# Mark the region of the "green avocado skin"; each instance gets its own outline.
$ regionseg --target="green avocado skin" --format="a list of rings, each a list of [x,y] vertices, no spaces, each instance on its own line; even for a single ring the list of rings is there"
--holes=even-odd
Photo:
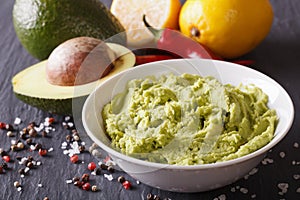
[[[88,96],[83,96],[74,98],[60,99],[49,99],[33,97],[28,96],[17,93],[14,93],[16,97],[25,103],[38,108],[47,112],[60,115],[74,115],[74,112],[81,112],[82,107],[87,97]]]
[[[16,34],[24,48],[33,56],[41,60],[45,59],[49,56],[53,49],[63,42],[71,38],[82,36],[87,36],[110,41],[124,45],[126,44],[126,36],[124,27],[121,24],[113,15],[107,7],[98,0],[16,0],[13,9],[13,22]],[[110,37],[114,36],[113,39]]]

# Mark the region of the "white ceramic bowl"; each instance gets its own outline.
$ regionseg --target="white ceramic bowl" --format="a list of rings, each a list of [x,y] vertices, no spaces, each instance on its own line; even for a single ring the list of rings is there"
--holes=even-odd
[[[86,131],[90,138],[111,156],[121,169],[122,169],[134,178],[148,185],[165,190],[180,192],[197,192],[206,191],[221,187],[234,182],[244,176],[262,160],[268,151],[284,138],[291,126],[294,118],[294,108],[291,99],[287,93],[277,82],[265,75],[259,72],[247,67],[227,62],[219,61],[196,59],[177,59],[150,63],[139,66],[118,74],[101,84],[90,94],[85,103],[83,108],[82,115],[83,124]],[[103,106],[111,100],[114,95],[123,91],[127,82],[132,79],[145,77],[151,75],[159,76],[171,72],[175,74],[190,73],[199,74],[203,76],[212,75],[224,84],[228,83],[233,85],[237,85],[241,83],[246,84],[252,83],[261,88],[269,97],[269,107],[276,110],[279,117],[279,121],[272,141],[262,148],[248,155],[233,160],[211,164],[188,166],[179,166],[148,162],[130,157],[120,153],[112,148],[109,140],[105,134],[102,121],[101,112]]]

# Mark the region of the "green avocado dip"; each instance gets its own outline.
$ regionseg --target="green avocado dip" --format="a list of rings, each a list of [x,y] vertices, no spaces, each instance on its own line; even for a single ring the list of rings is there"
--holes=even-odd
[[[103,120],[106,133],[111,140],[114,148],[127,155],[144,160],[179,165],[191,165],[212,163],[234,159],[248,154],[257,150],[271,141],[273,137],[277,122],[276,111],[268,108],[268,96],[259,88],[253,85],[241,86],[223,85],[216,79],[212,77],[202,77],[198,75],[186,74],[178,76],[169,73],[158,78],[150,77],[143,79],[136,79],[129,81],[124,92],[115,96],[110,103],[106,104],[102,111]]]

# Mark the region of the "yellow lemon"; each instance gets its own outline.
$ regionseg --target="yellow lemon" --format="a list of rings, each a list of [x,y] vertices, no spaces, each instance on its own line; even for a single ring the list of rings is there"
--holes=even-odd
[[[130,46],[141,46],[150,42],[154,39],[154,38],[150,31],[148,31],[143,21],[143,15],[145,15],[148,23],[152,26],[156,28],[166,28],[178,29],[178,22],[179,14],[181,6],[180,0],[149,0],[145,1],[137,0],[113,0],[110,10],[121,23],[124,27],[126,31],[128,44]]]
[[[179,18],[179,23],[181,32],[209,48],[215,53],[225,58],[235,58],[243,55],[254,49],[267,35],[271,29],[273,18],[273,10],[269,0],[191,0],[187,0],[182,7]]]

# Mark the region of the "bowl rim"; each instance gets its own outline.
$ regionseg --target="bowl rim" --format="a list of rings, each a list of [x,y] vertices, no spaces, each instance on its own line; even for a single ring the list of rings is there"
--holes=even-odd
[[[88,135],[96,144],[110,155],[116,156],[119,159],[139,165],[158,169],[165,168],[172,170],[200,170],[212,168],[218,168],[227,167],[231,165],[235,165],[239,163],[245,162],[251,159],[267,153],[270,150],[284,138],[287,134],[292,126],[294,119],[295,114],[293,101],[287,91],[277,82],[269,76],[255,69],[245,66],[238,64],[225,61],[217,60],[193,58],[191,59],[172,59],[160,61],[153,62],[140,65],[121,72],[111,77],[95,88],[88,96],[84,103],[82,111],[82,122],[85,130]],[[94,135],[88,126],[86,120],[85,115],[88,105],[87,105],[92,97],[102,85],[114,78],[118,76],[121,76],[126,73],[133,71],[137,68],[150,66],[154,64],[165,64],[169,62],[177,62],[180,60],[190,61],[193,60],[204,60],[221,64],[225,64],[232,65],[232,67],[241,68],[241,67],[245,68],[255,74],[262,76],[276,86],[286,96],[291,109],[290,115],[290,119],[285,127],[286,127],[279,135],[274,136],[270,142],[261,148],[253,152],[248,154],[241,157],[230,160],[217,162],[213,163],[192,165],[177,165],[158,163],[143,160],[128,156],[120,152],[105,144]]]

